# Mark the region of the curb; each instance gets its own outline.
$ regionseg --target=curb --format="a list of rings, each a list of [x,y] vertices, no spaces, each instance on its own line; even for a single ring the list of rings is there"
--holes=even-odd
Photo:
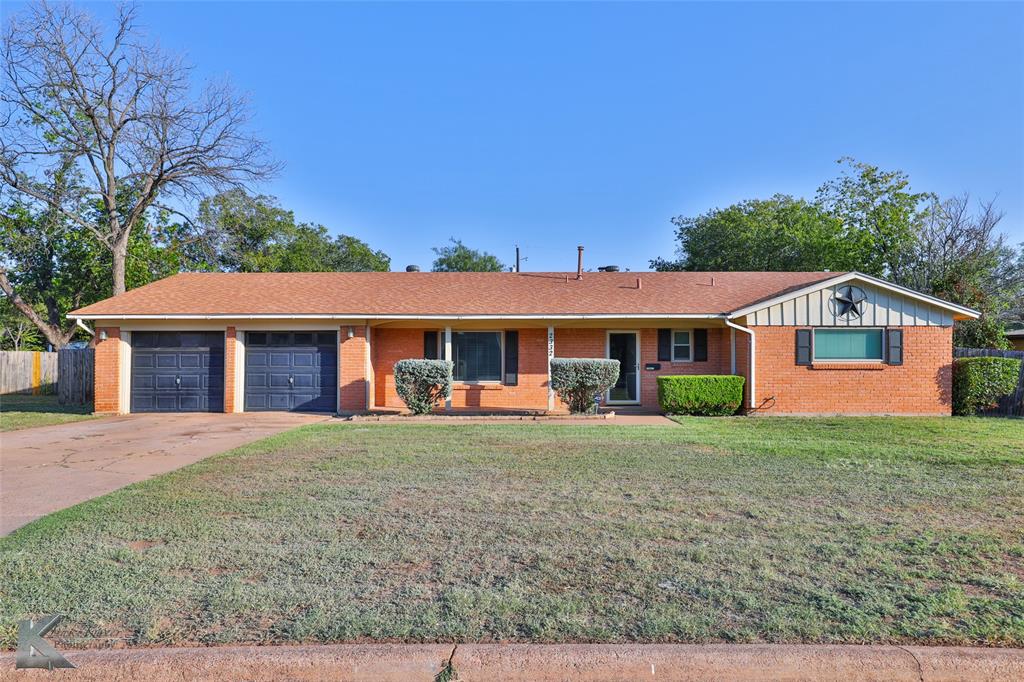
[[[57,671],[14,671],[14,653],[0,654],[0,680],[33,679],[90,681],[99,680],[244,680],[255,682],[284,679],[300,681],[320,680],[390,682],[454,680],[469,682],[496,680],[547,682],[570,680],[597,682],[616,680],[659,680],[683,682],[712,680],[775,681],[830,681],[851,680],[897,682],[1007,681],[1024,679],[1024,650],[962,647],[803,645],[522,644],[343,644],[339,645],[217,647],[64,651],[67,657],[78,669]]]

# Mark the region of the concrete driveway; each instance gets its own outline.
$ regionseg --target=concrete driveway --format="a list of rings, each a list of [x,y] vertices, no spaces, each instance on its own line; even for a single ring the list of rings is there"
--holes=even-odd
[[[5,535],[37,518],[139,481],[165,473],[235,447],[305,424],[327,420],[330,416],[286,413],[251,413],[247,414],[176,414],[130,415],[0,433],[0,536]]]

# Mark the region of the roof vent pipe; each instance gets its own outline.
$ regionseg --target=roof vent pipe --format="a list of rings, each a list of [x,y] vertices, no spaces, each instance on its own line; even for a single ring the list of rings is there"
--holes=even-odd
[[[405,269],[406,272],[419,272],[421,268],[417,265],[408,265]]]
[[[581,281],[583,272],[583,256],[584,246],[580,245],[576,248],[578,248],[578,263],[576,279]]]

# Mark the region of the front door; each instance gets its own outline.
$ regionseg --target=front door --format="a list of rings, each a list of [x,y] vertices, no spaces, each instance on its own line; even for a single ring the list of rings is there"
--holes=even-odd
[[[639,333],[634,331],[628,332],[608,332],[607,344],[608,358],[618,360],[620,364],[620,370],[619,377],[616,383],[608,392],[607,400],[608,404],[639,404],[639,364],[638,355]]]

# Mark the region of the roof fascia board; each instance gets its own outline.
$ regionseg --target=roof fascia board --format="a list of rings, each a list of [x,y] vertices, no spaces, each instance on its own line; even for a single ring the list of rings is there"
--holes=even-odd
[[[97,314],[69,314],[67,319],[100,320],[199,320],[236,319],[243,320],[282,319],[377,320],[564,320],[617,319],[724,319],[727,315],[718,313],[712,314],[590,314],[568,315],[400,315],[328,314],[232,314],[198,315],[185,314],[177,315]]]
[[[975,319],[980,316],[980,312],[967,307],[962,306],[897,285],[878,278],[854,271],[840,275],[776,297],[748,306],[736,310],[727,314],[727,319],[734,319],[799,296],[853,280],[861,280],[890,291]]]

